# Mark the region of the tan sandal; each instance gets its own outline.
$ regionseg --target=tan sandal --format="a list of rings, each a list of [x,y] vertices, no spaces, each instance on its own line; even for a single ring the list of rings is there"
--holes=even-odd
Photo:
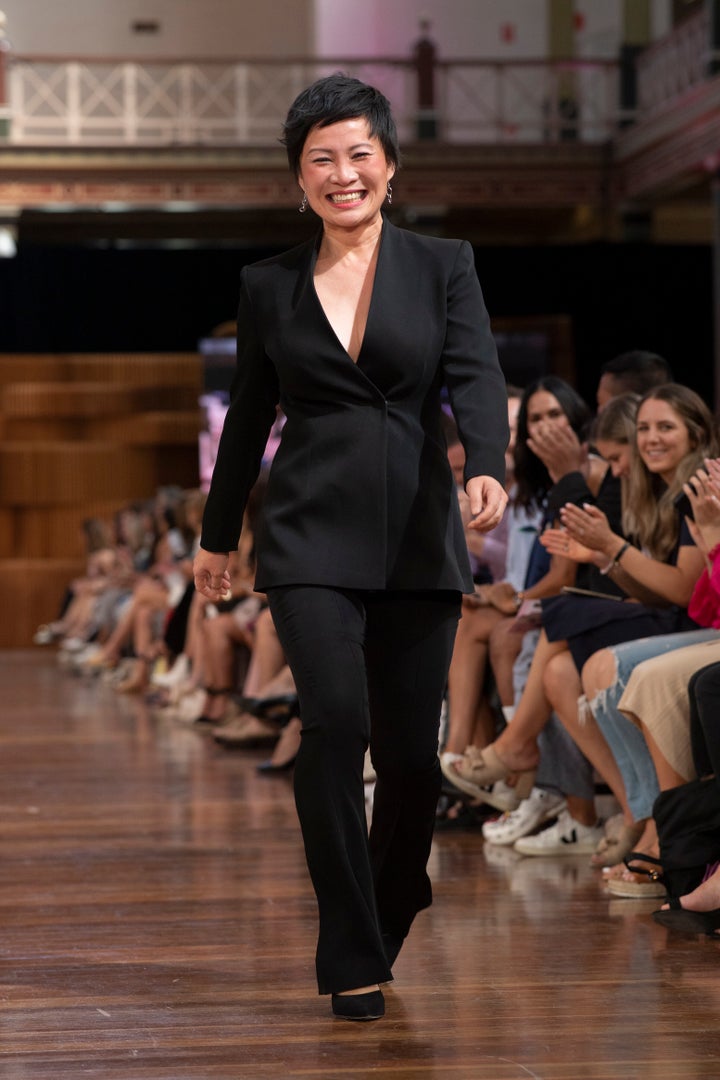
[[[634,823],[630,825],[623,824],[617,832],[612,832],[602,838],[590,860],[591,865],[598,867],[611,867],[620,863],[634,850],[635,846],[642,837],[645,827],[645,823]]]
[[[517,777],[514,790],[519,802],[528,797],[531,793],[537,769],[517,771],[511,770],[498,754],[492,744],[480,750],[473,746],[468,747],[462,759],[451,764],[449,774],[453,782],[459,789],[475,798],[483,799],[484,789],[501,780],[505,780],[510,776]]]

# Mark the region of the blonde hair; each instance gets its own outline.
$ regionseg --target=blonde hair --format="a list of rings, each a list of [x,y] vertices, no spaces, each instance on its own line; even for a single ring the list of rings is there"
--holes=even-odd
[[[716,456],[718,451],[716,425],[710,410],[695,392],[679,384],[669,383],[652,389],[645,394],[638,405],[638,415],[644,403],[649,400],[665,401],[678,416],[687,430],[690,450],[680,463],[670,484],[666,485],[662,479],[648,470],[637,451],[637,435],[634,436],[627,498],[623,505],[623,528],[625,535],[630,536],[655,559],[663,562],[669,558],[678,541],[680,518],[673,501],[685,482],[702,463],[704,458]]]

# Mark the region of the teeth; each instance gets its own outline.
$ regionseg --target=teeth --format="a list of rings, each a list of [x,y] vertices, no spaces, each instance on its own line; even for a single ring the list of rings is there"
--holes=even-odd
[[[340,203],[355,201],[361,197],[360,193],[354,192],[356,193],[342,194],[335,194],[331,195],[332,201]]]

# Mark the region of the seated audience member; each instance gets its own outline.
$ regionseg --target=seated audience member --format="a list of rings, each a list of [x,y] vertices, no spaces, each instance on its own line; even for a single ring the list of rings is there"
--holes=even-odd
[[[34,637],[35,644],[47,644],[58,641],[63,649],[79,650],[96,636],[100,627],[97,614],[99,600],[118,579],[126,568],[113,540],[111,527],[98,519],[88,519],[83,524],[82,529],[87,555],[86,574],[70,583],[60,616],[56,621],[39,627]]]
[[[687,618],[684,611],[702,567],[702,558],[686,530],[680,529],[672,498],[715,444],[713,420],[701,399],[688,389],[671,384],[648,393],[640,404],[628,486],[629,496],[623,511],[626,533],[635,544],[610,530],[606,517],[597,507],[566,505],[559,514],[568,534],[560,550],[573,543],[575,557],[593,559],[638,603],[623,605],[616,600],[578,597],[574,617],[563,611],[565,626],[548,626],[543,612],[545,629],[534,660],[535,675],[526,688],[513,721],[492,747],[471,756],[455,766],[477,784],[491,783],[515,771],[530,777],[538,760],[537,735],[544,725],[551,703],[585,754],[616,793],[623,809],[629,806],[617,768],[612,779],[607,773],[613,759],[597,728],[579,738],[574,703],[581,691],[577,674],[587,659],[603,645],[632,640],[636,634],[653,635],[682,627]],[[588,823],[570,819],[557,824],[569,833]],[[551,684],[562,691],[562,703],[545,694]]]
[[[693,728],[688,687],[700,671],[720,661],[720,549],[720,462],[709,461],[686,485],[695,519],[688,523],[707,564],[695,587],[688,610],[689,614],[699,625],[711,629],[661,637],[653,642],[638,643],[647,657],[632,668],[625,686],[619,681],[610,688],[607,695],[614,709],[641,731],[654,770],[655,790],[666,791],[683,784],[695,777],[696,762],[701,761],[700,776],[711,771],[706,741],[701,736],[697,717]],[[658,843],[654,820],[650,815],[629,866],[614,870],[610,891],[619,895],[645,895],[653,889],[640,872],[648,865],[657,873]],[[711,469],[717,474],[719,483],[714,483],[709,475]],[[656,893],[662,895],[662,884],[656,881]]]
[[[606,838],[599,836],[595,810],[595,786],[592,771],[587,760],[567,734],[556,714],[552,714],[538,736],[540,763],[530,796],[502,818],[483,824],[483,838],[494,844],[513,845],[566,808],[566,797],[570,805],[570,817],[582,824],[582,828],[575,826],[573,843],[557,840],[562,851],[569,853],[592,846],[603,846]],[[594,423],[590,438],[601,461],[600,473],[587,472],[594,491],[587,484],[587,480],[576,471],[561,478],[549,493],[554,506],[562,505],[567,495],[591,499],[614,521],[620,521],[620,491],[630,464],[630,443],[634,436],[638,395],[624,394],[614,399]],[[544,636],[538,629],[526,635],[514,672],[516,700],[521,703],[520,722],[535,710],[542,712],[556,701],[560,708],[574,708],[573,692],[577,690],[579,676],[571,664],[568,697],[554,695],[551,701],[544,683]],[[575,585],[608,593],[621,593],[593,564],[575,560],[578,564]],[[540,637],[543,642],[524,701],[522,697]],[[555,530],[548,528],[539,539],[546,547]],[[541,454],[548,439],[533,441]],[[565,555],[567,534],[563,532],[560,550]],[[543,837],[544,846],[554,839],[551,834]],[[599,461],[590,454],[586,463]],[[547,853],[545,847],[537,853]]]
[[[533,382],[523,393],[518,414],[517,439],[514,454],[514,481],[509,512],[509,540],[508,567],[513,579],[491,585],[478,587],[474,596],[465,598],[448,679],[449,718],[446,742],[441,755],[441,768],[446,779],[470,796],[491,801],[493,797],[468,786],[454,768],[469,747],[486,745],[494,737],[495,725],[489,703],[483,697],[485,671],[491,640],[495,634],[495,679],[502,706],[511,710],[514,698],[512,668],[522,643],[522,633],[504,634],[502,650],[497,645],[497,635],[503,626],[510,627],[517,618],[520,595],[527,601],[557,593],[574,578],[574,566],[561,556],[551,559],[533,545],[543,518],[545,498],[552,482],[544,463],[529,448],[528,443],[533,434],[549,427],[568,427],[582,437],[589,418],[587,406],[569,385],[554,375]]]
[[[624,815],[628,845],[650,854],[656,847],[651,807],[658,792],[658,778],[649,748],[639,728],[622,716],[617,706],[630,673],[643,660],[673,651],[693,641],[697,643],[716,637],[715,630],[700,629],[684,607],[684,601],[690,602],[703,566],[703,553],[694,545],[686,523],[681,521],[672,501],[707,452],[717,452],[712,417],[694,393],[671,383],[646,396],[640,411],[637,440],[639,456],[650,462],[646,471],[637,471],[629,523],[630,535],[647,537],[645,549],[666,553],[664,564],[657,565],[654,571],[646,553],[634,547],[622,548],[621,537],[596,534],[595,541],[584,540],[609,557],[618,551],[609,570],[630,595],[638,591],[632,580],[652,591],[639,593],[645,604],[625,605],[622,613],[634,634],[623,642],[620,623],[610,626],[616,637],[612,648],[597,650],[582,668],[583,688],[589,704],[582,724],[568,715],[568,726],[618,797]],[[641,895],[659,891],[659,884],[612,869],[610,890],[617,895]],[[570,507],[564,519],[577,539],[578,513]],[[646,613],[637,621],[634,615],[646,607],[653,619],[642,631]],[[597,753],[611,751],[612,763],[601,767]],[[670,782],[667,762],[662,768],[663,782]],[[652,604],[664,600],[667,607],[653,611]],[[612,852],[607,853],[606,865],[612,865]],[[583,528],[594,529],[586,520]],[[628,852],[616,851],[621,857]]]
[[[154,504],[153,513],[156,529],[152,564],[148,571],[135,577],[130,598],[118,614],[116,623],[100,650],[86,659],[86,666],[117,668],[126,650],[132,651],[132,660],[113,685],[119,692],[139,692],[147,687],[153,663],[164,653],[163,628],[168,612],[179,602],[192,575],[192,561],[190,555],[192,536],[185,526],[178,523],[178,518],[183,512],[184,495],[173,496],[171,503],[167,492],[160,492]]]
[[[642,396],[648,391],[656,387],[673,381],[673,373],[667,361],[657,354],[642,350],[633,350],[621,354],[603,364],[597,390],[597,408],[600,413],[610,400],[618,395],[630,392]]]

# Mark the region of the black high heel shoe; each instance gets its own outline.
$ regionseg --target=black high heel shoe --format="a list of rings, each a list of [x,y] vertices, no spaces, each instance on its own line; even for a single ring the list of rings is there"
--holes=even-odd
[[[282,732],[271,757],[267,760],[257,765],[257,772],[266,775],[286,771],[293,767],[299,750],[300,738],[300,723],[299,718],[293,718],[288,721]]]
[[[361,994],[332,994],[332,1012],[335,1017],[348,1020],[359,1021],[370,1021],[384,1017],[385,1010],[384,998],[380,989]]]

